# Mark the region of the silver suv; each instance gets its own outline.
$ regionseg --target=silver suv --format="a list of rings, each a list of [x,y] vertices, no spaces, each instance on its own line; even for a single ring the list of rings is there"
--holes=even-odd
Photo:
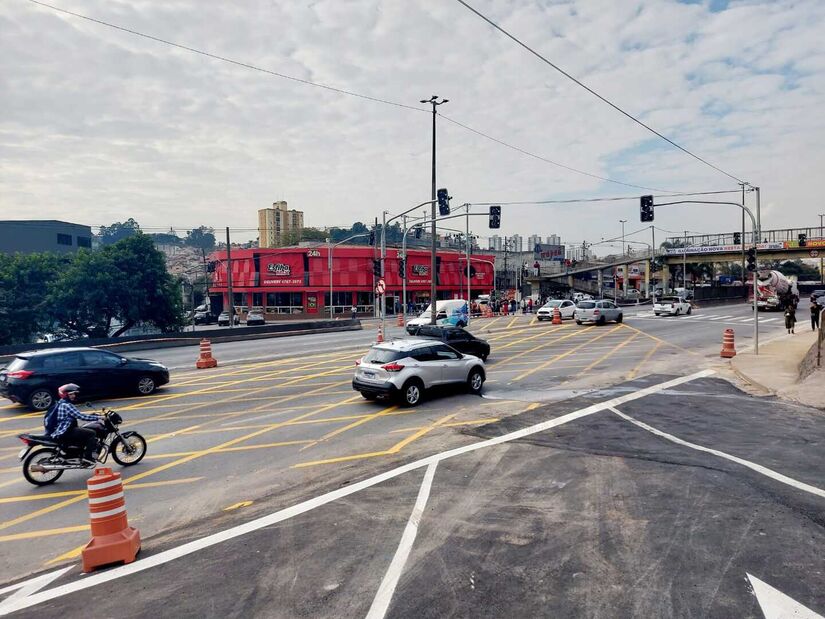
[[[357,367],[352,382],[353,389],[360,392],[364,398],[371,400],[382,396],[398,398],[403,405],[412,407],[420,403],[425,390],[438,386],[451,385],[465,385],[471,393],[480,394],[486,377],[483,362],[477,357],[460,353],[446,344],[435,342],[431,339],[401,339],[374,345],[367,354],[356,363]]]
[[[593,301],[581,301],[577,304],[576,313],[576,323],[580,325],[584,323],[594,323],[598,325],[602,325],[609,321],[623,322],[623,311],[611,301],[607,300],[595,300]]]

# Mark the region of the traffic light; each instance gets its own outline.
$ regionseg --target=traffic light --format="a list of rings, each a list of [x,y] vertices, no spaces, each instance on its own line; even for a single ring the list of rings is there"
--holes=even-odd
[[[377,259],[373,259],[373,272],[374,276],[379,277],[381,277],[382,274],[381,269],[381,260]]]
[[[736,245],[740,245],[742,242],[742,236],[740,232],[734,232],[733,235],[733,244]]]
[[[402,279],[406,279],[406,262],[404,258],[400,258],[398,262],[398,269],[399,277]]]
[[[375,243],[375,232],[374,230],[370,230],[369,235],[369,245],[374,247]]]
[[[415,239],[421,239],[422,237],[423,231],[423,227],[419,225],[415,227],[414,231]]]
[[[756,248],[752,247],[748,249],[746,256],[747,265],[746,267],[749,272],[753,272],[756,271]]]
[[[445,187],[437,190],[437,198],[440,216],[445,216],[450,214],[450,210],[449,201],[452,198],[448,195],[448,191]]]
[[[807,236],[805,233],[802,233],[798,234],[798,243],[799,247],[803,247],[807,246]]]
[[[654,214],[653,195],[646,195],[640,197],[640,216],[642,222],[650,222],[654,221]]]
[[[496,229],[500,228],[501,216],[501,206],[489,206],[489,229]]]

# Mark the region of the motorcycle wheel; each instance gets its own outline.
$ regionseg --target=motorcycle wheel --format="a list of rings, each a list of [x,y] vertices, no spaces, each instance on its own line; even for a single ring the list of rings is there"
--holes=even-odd
[[[110,451],[113,458],[117,463],[123,466],[130,466],[139,463],[145,455],[147,450],[147,445],[145,440],[139,433],[133,432],[123,438],[125,438],[126,443],[118,439],[113,442]]]
[[[30,483],[37,486],[42,486],[50,484],[56,481],[63,474],[64,470],[54,470],[43,472],[32,471],[31,467],[54,458],[58,453],[56,449],[50,448],[46,448],[33,451],[26,457],[23,463],[23,474],[26,480]]]

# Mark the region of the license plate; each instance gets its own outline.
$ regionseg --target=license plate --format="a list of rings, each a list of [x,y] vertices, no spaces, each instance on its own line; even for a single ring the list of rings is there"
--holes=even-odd
[[[364,371],[363,374],[365,377],[370,378],[375,378],[376,374],[374,372]]]
[[[29,449],[28,447],[24,447],[18,454],[18,459],[23,459],[23,458],[28,451]]]

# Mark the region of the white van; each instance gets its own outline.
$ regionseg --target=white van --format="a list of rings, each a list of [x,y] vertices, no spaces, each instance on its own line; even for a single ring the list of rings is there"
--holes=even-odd
[[[466,301],[462,299],[437,301],[436,325],[443,326],[450,326],[465,327],[468,323],[468,305]],[[432,303],[417,317],[407,322],[406,329],[408,333],[413,334],[418,326],[430,324],[431,320]]]

